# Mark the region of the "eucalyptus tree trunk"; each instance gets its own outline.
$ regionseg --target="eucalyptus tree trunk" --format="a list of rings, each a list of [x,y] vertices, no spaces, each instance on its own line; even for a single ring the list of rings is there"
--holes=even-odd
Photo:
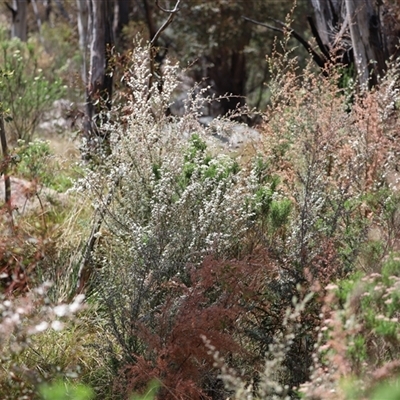
[[[353,45],[353,51],[355,62],[355,66],[358,73],[360,84],[365,87],[371,82],[373,84],[377,82],[377,78],[384,73],[385,67],[385,60],[383,46],[381,39],[381,28],[380,17],[374,8],[371,0],[366,0],[363,2],[352,0],[346,0],[346,9],[349,20],[351,40]]]
[[[89,19],[88,10],[88,5],[87,0],[77,0],[77,21],[79,36],[79,46],[82,58],[82,80],[86,85],[87,77],[87,66],[86,62],[89,39],[89,32],[88,17]]]
[[[98,126],[103,122],[103,117],[102,110],[106,108],[110,109],[112,100],[112,66],[110,61],[110,57],[113,45],[112,6],[112,0],[88,0],[88,28],[90,32],[90,62],[86,86],[87,90],[85,133],[89,142],[96,138]]]
[[[112,91],[112,80],[110,75],[107,70],[110,66],[109,53],[113,45],[112,24],[112,13],[111,0],[89,0],[90,23],[91,33],[90,56],[90,62],[88,82],[88,93],[92,100],[97,100],[100,98],[105,101],[108,107],[111,105]]]
[[[115,38],[120,38],[124,27],[129,23],[131,8],[131,0],[114,0],[114,13],[113,32]]]
[[[13,214],[11,200],[11,182],[10,177],[8,174],[9,165],[11,162],[11,158],[8,152],[8,148],[6,135],[4,121],[4,112],[2,108],[1,101],[0,103],[0,141],[2,153],[2,159],[0,163],[0,178],[3,174],[4,178],[5,197],[4,199],[5,203],[9,216],[10,227],[13,231],[14,227]]]
[[[389,55],[385,43],[383,25],[380,17],[384,14],[380,3],[373,0],[312,0],[316,21],[316,31],[314,32],[320,48],[330,54],[331,60],[347,65],[354,64],[360,85],[365,88],[376,83],[379,76],[383,75],[385,70],[385,62]]]
[[[48,22],[50,21],[50,17],[52,10],[52,5],[51,0],[44,0],[43,5],[44,5],[45,13],[45,21]]]
[[[324,46],[329,49],[332,45],[332,39],[334,35],[334,31],[337,26],[342,26],[346,19],[346,12],[344,9],[342,0],[333,0],[329,1],[325,0],[311,0],[316,20],[316,24],[318,31],[320,37]]]
[[[20,39],[22,41],[27,41],[27,4],[28,4],[27,0],[13,0],[12,6],[8,6],[12,13],[11,37],[15,37]]]

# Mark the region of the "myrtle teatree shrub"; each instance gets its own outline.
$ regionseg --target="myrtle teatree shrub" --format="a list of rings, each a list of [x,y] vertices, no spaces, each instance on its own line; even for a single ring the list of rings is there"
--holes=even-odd
[[[268,121],[265,125],[265,151],[271,160],[270,164],[281,178],[287,192],[295,202],[296,217],[293,221],[291,232],[288,238],[293,267],[292,272],[300,280],[305,268],[309,268],[312,275],[320,275],[324,272],[321,268],[314,270],[312,260],[316,259],[333,238],[340,237],[346,226],[347,220],[357,212],[357,187],[365,165],[363,160],[356,157],[350,117],[343,104],[344,100],[334,78],[324,81],[323,77],[306,70],[302,77],[297,77],[292,67],[286,73],[278,76],[271,86],[272,94],[272,104],[267,116]],[[354,242],[359,240],[359,233],[354,229],[352,233]]]
[[[245,246],[245,233],[255,222],[255,216],[262,203],[257,194],[260,183],[255,172],[248,171],[229,155],[217,153],[210,148],[207,128],[199,124],[198,119],[204,100],[193,93],[189,94],[185,114],[181,117],[169,116],[167,111],[173,99],[178,80],[178,67],[167,62],[163,67],[163,80],[162,91],[157,85],[149,86],[148,49],[137,47],[132,54],[132,65],[126,76],[126,83],[132,92],[123,108],[111,112],[110,122],[101,127],[105,137],[110,138],[108,154],[103,157],[101,165],[88,172],[82,186],[92,198],[103,222],[92,259],[96,268],[96,290],[107,312],[111,329],[120,346],[117,366],[127,373],[125,384],[121,383],[121,372],[116,387],[135,390],[144,386],[143,374],[137,377],[137,370],[149,371],[149,378],[158,377],[163,383],[163,377],[172,383],[163,394],[174,397],[186,390],[200,398],[201,388],[195,387],[200,383],[192,377],[192,381],[177,366],[175,362],[167,363],[160,356],[170,357],[167,348],[176,329],[184,335],[195,335],[191,343],[197,348],[200,330],[184,329],[182,314],[189,309],[202,320],[211,312],[207,303],[192,286],[197,282],[193,271],[200,268],[205,257],[209,255],[219,259],[237,257]],[[213,318],[206,319],[211,330],[224,332],[224,323],[216,323],[219,307],[213,307]],[[188,353],[188,362],[180,367],[196,366]],[[203,307],[196,309],[194,298],[198,298]],[[171,293],[171,289],[175,284],[181,289]],[[170,377],[175,367],[177,376]],[[269,182],[263,181],[265,187],[269,186]],[[276,189],[270,188],[271,196]]]

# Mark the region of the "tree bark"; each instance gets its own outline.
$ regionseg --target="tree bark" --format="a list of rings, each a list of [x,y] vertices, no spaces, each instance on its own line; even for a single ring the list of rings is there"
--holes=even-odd
[[[154,38],[157,32],[153,16],[153,12],[152,7],[149,3],[148,0],[143,0],[143,5],[145,12],[145,16],[149,34],[150,39]]]
[[[369,86],[377,83],[378,76],[383,74],[385,67],[385,62],[382,45],[380,37],[380,26],[379,15],[376,14],[373,6],[370,0],[366,0],[361,3],[354,0],[346,0],[346,8],[349,21],[351,39],[352,43],[356,70],[358,74],[360,85],[365,88]]]
[[[60,0],[54,0],[55,3],[60,14],[63,18],[69,22],[71,21],[70,15],[68,13],[64,6],[63,2]],[[98,0],[101,1],[103,0]]]
[[[89,87],[89,91],[92,95],[101,91],[103,86],[105,71],[106,58],[105,23],[105,13],[104,0],[102,2],[94,0],[92,3],[92,12],[93,18],[92,35],[90,53],[90,66]]]
[[[87,84],[87,99],[85,133],[90,141],[97,135],[97,127],[101,124],[103,117],[101,112],[104,107],[110,109],[112,100],[112,78],[110,57],[113,45],[112,18],[112,7],[111,0],[88,0],[89,19],[88,25],[91,32],[90,57],[90,63]]]
[[[52,7],[51,0],[44,0],[45,16],[45,21],[48,22],[50,21],[50,16],[52,11]]]
[[[316,25],[320,36],[324,45],[331,48],[331,43],[332,35],[334,28],[342,24],[344,18],[342,10],[342,0],[333,0],[329,1],[325,0],[312,0],[312,4],[316,20]]]
[[[119,39],[121,36],[124,27],[129,24],[129,20],[131,9],[131,0],[114,0],[114,16],[113,29],[114,37]]]
[[[13,0],[11,8],[9,5],[9,7],[12,13],[12,17],[11,36],[13,38],[18,38],[22,41],[27,41],[27,0]]]
[[[369,79],[368,62],[368,57],[366,51],[366,47],[364,42],[365,38],[366,34],[365,26],[360,25],[358,22],[360,18],[360,14],[365,17],[365,7],[361,6],[360,8],[361,10],[356,11],[356,6],[352,0],[346,0],[346,7],[349,18],[350,32],[353,49],[354,58],[356,70],[358,74],[359,80],[362,87],[367,87]]]
[[[89,34],[88,7],[87,0],[77,0],[77,8],[78,12],[77,17],[77,21],[79,36],[79,45],[82,57],[82,80],[86,85],[87,79],[87,67],[86,63],[88,46],[89,40],[88,36]]]
[[[12,210],[11,197],[11,182],[10,177],[8,174],[8,170],[11,159],[8,150],[7,141],[4,123],[4,113],[2,109],[0,109],[0,139],[1,147],[3,158],[0,164],[0,176],[4,174],[5,198],[5,204],[9,215],[10,227],[13,231],[14,227],[13,214]]]
[[[37,5],[36,0],[31,0],[32,7],[34,12],[38,28],[40,41],[43,43],[42,30],[42,24],[39,12]]]
[[[388,57],[382,37],[384,36],[380,19],[381,14],[377,4],[372,0],[312,0],[316,22],[317,33],[323,47],[322,51],[326,50],[329,52],[331,61],[348,65],[353,63],[357,72],[360,85],[364,87],[376,84],[379,76],[383,75],[385,70],[385,62]]]

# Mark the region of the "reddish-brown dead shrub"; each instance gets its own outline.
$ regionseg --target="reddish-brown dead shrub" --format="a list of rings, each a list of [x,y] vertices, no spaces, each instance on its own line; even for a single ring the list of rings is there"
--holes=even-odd
[[[133,392],[143,390],[152,379],[161,383],[158,399],[219,399],[223,392],[218,377],[218,372],[213,365],[214,361],[202,339],[204,335],[225,358],[236,364],[246,356],[246,364],[257,359],[251,352],[249,346],[245,347],[245,337],[244,332],[250,304],[264,309],[268,307],[268,301],[263,297],[267,276],[272,274],[262,257],[249,257],[243,261],[231,260],[217,260],[208,256],[200,267],[193,267],[190,276],[191,284],[185,284],[176,280],[166,283],[164,288],[168,294],[163,306],[157,312],[151,324],[144,320],[137,323],[137,334],[143,344],[143,351],[141,355],[133,355],[134,362],[124,366],[121,370],[121,377],[116,382],[116,388],[118,392],[124,391],[126,396]]]

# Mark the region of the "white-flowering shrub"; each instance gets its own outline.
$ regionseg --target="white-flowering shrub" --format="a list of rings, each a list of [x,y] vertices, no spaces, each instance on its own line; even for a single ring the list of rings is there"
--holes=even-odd
[[[122,346],[131,353],[138,352],[139,344],[134,340],[137,323],[147,321],[151,330],[151,320],[162,303],[168,284],[179,281],[190,285],[188,266],[198,266],[206,255],[236,257],[241,248],[245,232],[255,221],[254,215],[257,203],[254,174],[240,167],[238,162],[228,155],[218,153],[208,145],[210,136],[206,128],[197,121],[203,102],[193,93],[189,93],[185,115],[178,117],[169,116],[167,111],[174,97],[174,91],[178,83],[178,67],[167,63],[164,67],[162,90],[154,85],[149,88],[150,74],[147,61],[148,49],[138,48],[133,53],[133,63],[126,81],[131,91],[129,99],[122,109],[113,111],[115,115],[122,115],[119,120],[111,114],[111,122],[103,127],[105,137],[110,137],[109,155],[104,158],[101,166],[89,172],[82,186],[92,194],[95,207],[103,221],[93,256],[94,261],[98,267],[99,291],[109,310],[114,330]]]

